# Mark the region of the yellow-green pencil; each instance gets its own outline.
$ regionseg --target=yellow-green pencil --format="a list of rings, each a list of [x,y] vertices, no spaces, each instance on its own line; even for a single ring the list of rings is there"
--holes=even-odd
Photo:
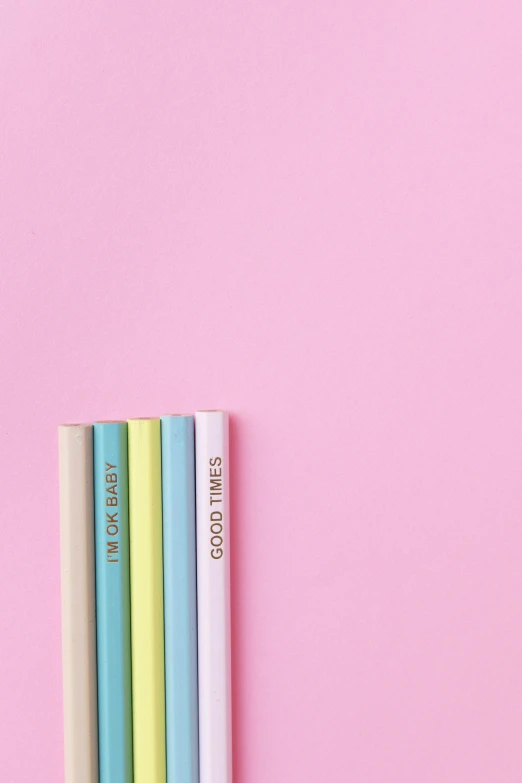
[[[166,753],[165,720],[163,585],[161,465],[161,432],[159,419],[130,419],[128,423],[131,608],[132,682],[134,783],[166,783]]]

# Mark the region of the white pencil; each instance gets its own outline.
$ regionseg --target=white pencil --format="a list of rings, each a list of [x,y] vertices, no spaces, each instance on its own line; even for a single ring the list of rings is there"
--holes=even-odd
[[[93,429],[91,425],[61,425],[59,430],[60,526],[61,550],[62,632],[65,783],[98,783],[97,685],[96,674],[95,581],[93,483]]]
[[[200,411],[195,414],[196,436],[197,545],[198,668],[199,678],[199,719],[200,783],[232,783],[231,690],[230,599],[229,467],[228,413],[220,411]]]

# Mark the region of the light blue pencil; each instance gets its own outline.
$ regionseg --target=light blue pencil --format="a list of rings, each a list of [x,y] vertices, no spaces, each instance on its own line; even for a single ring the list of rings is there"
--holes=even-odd
[[[132,741],[130,603],[127,426],[125,422],[94,423],[95,546],[96,550],[96,600],[97,622],[99,757],[100,783],[133,783]]]
[[[167,783],[199,783],[198,738],[197,643],[196,563],[195,510],[194,420],[192,416],[167,416],[161,418],[164,585],[166,711]]]

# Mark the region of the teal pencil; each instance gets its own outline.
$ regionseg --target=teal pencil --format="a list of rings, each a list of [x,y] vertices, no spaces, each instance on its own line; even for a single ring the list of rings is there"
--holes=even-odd
[[[95,546],[96,550],[96,601],[97,623],[99,757],[100,783],[133,783],[132,749],[131,652],[130,621],[129,541],[127,426],[125,422],[94,423]]]
[[[161,418],[163,503],[163,552],[164,574],[166,720],[167,764],[167,783],[199,783],[198,746],[197,633],[195,497],[194,420],[192,416],[167,416]]]

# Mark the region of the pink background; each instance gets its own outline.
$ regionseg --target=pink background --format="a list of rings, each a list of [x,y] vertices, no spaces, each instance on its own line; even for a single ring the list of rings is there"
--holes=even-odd
[[[0,285],[1,341],[0,780],[57,783],[63,780],[56,423],[227,406],[233,412],[233,570],[235,769],[237,783],[520,783],[522,775],[522,7],[518,1],[294,0],[155,1],[3,0],[0,15]]]

